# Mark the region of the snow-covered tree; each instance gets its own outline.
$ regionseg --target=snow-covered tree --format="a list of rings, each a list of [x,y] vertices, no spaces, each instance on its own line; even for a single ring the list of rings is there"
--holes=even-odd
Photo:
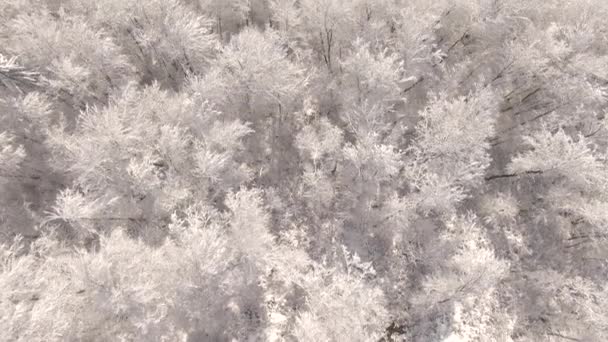
[[[0,340],[15,341],[511,341],[603,341],[607,339],[608,209],[608,136],[606,90],[608,83],[608,1],[433,0],[0,0]]]

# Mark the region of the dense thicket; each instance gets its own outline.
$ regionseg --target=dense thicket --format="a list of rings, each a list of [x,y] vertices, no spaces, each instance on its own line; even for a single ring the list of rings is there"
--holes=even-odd
[[[606,120],[608,73],[608,1],[597,0],[0,0],[0,341],[607,341],[608,337],[608,129]]]

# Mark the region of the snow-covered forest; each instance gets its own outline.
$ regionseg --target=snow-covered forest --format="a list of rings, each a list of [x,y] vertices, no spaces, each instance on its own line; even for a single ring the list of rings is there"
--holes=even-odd
[[[608,0],[0,0],[0,341],[144,341],[311,342],[608,341]]]

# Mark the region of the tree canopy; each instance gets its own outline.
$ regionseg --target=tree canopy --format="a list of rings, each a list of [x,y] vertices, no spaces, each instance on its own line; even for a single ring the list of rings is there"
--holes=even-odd
[[[381,341],[608,341],[608,21],[608,1],[595,0],[0,0],[0,341]]]

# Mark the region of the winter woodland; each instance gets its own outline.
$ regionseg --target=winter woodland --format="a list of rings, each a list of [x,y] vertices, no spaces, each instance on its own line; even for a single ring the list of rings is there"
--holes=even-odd
[[[311,342],[608,341],[608,1],[599,0],[0,0],[0,341],[148,341]]]

